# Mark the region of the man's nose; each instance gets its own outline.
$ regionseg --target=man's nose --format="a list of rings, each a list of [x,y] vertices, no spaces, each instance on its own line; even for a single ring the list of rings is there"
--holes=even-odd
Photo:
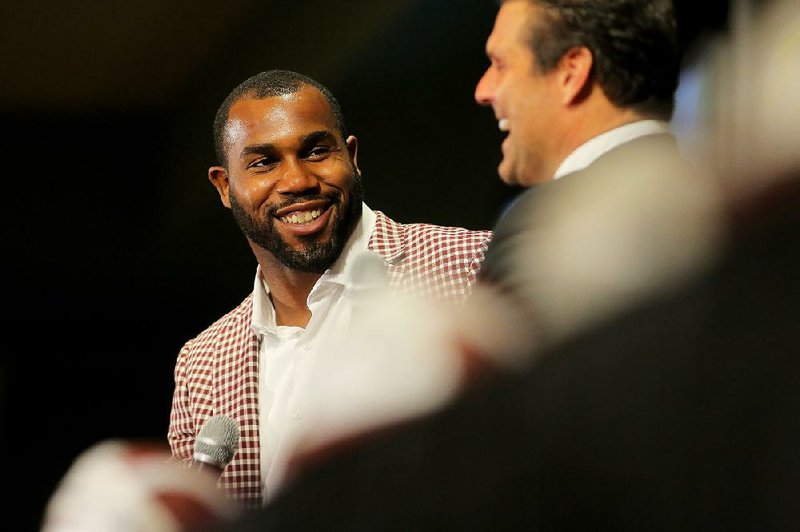
[[[494,74],[493,74],[490,66],[484,73],[479,80],[476,87],[474,96],[476,101],[479,105],[486,106],[491,105],[494,95],[495,85]]]
[[[297,160],[290,160],[285,162],[285,169],[277,188],[277,192],[281,194],[299,194],[306,193],[310,191],[318,191],[320,188],[319,178],[301,161]]]

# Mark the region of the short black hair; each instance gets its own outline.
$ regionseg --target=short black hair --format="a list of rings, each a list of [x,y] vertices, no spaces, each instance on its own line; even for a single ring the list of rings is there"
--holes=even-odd
[[[582,46],[588,48],[594,57],[592,75],[611,102],[620,107],[633,109],[645,116],[667,120],[672,117],[680,73],[681,53],[678,37],[676,17],[672,0],[526,0],[539,8],[544,15],[541,20],[529,24],[529,41],[538,69],[543,72],[553,69],[564,54],[571,48]]]
[[[293,94],[308,86],[313,87],[321,93],[328,103],[333,116],[335,125],[343,140],[347,138],[347,133],[343,113],[340,105],[330,90],[318,81],[299,73],[287,70],[274,69],[253,75],[234,88],[221,104],[216,114],[213,127],[215,152],[220,165],[227,166],[227,157],[224,144],[224,132],[230,110],[235,103],[246,97],[261,99],[278,96]]]

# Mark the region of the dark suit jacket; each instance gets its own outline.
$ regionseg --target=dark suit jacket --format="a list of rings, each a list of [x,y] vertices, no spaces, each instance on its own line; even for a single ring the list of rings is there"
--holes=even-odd
[[[781,210],[770,206],[742,211],[734,240],[716,267],[678,289],[630,310],[603,326],[584,332],[545,356],[526,371],[467,394],[442,411],[373,440],[311,470],[266,509],[239,522],[232,530],[706,530],[800,530],[800,210],[798,179],[788,194],[779,194]]]

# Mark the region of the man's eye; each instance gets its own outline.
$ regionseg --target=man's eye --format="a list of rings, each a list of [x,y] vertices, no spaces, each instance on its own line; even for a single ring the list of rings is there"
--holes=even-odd
[[[316,146],[309,151],[307,157],[312,160],[318,160],[323,158],[329,154],[331,150],[328,146]]]
[[[490,64],[489,68],[497,71],[501,71],[505,69],[506,65],[506,61],[495,55],[491,55],[489,58]]]
[[[275,164],[275,160],[271,158],[262,158],[254,161],[247,166],[253,168],[262,168],[270,166]]]

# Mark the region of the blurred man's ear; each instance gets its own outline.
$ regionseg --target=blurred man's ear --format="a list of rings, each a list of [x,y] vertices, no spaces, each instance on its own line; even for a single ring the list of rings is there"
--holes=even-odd
[[[557,67],[559,84],[562,94],[562,103],[565,105],[570,105],[576,102],[583,96],[587,95],[590,81],[590,76],[593,64],[593,56],[590,50],[585,47],[574,47],[567,51],[560,59]]]

